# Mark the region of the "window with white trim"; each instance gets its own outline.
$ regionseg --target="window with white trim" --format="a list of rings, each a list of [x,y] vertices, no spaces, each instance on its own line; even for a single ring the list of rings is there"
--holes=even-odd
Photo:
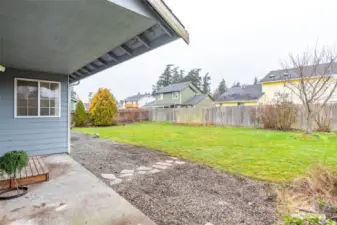
[[[172,92],[172,99],[178,99],[179,97],[179,92]]]
[[[15,117],[60,117],[60,91],[61,85],[59,82],[45,81],[26,79],[15,78]]]
[[[163,93],[162,93],[158,95],[157,99],[159,100],[163,100]]]

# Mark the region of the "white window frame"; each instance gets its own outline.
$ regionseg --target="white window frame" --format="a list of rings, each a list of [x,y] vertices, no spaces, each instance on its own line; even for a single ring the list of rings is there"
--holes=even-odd
[[[173,92],[172,93],[172,99],[178,99],[179,99],[179,92]],[[177,97],[175,98],[174,95],[176,93],[177,93]]]
[[[33,79],[19,78],[14,78],[14,118],[60,118],[61,116],[61,104],[62,106],[61,97],[61,82],[46,80]],[[38,106],[37,104],[38,110],[38,115],[36,116],[18,116],[17,113],[17,81],[28,81],[37,82],[38,84]],[[59,112],[57,116],[41,116],[40,113],[40,83],[42,82],[59,84]]]
[[[158,100],[163,100],[163,93],[160,93],[158,97]]]

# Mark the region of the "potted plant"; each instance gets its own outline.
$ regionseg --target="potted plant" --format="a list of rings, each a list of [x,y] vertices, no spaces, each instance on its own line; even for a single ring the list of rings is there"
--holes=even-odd
[[[11,151],[4,154],[4,155],[0,157],[0,176],[3,177],[6,173],[10,179],[10,183],[11,185],[14,181],[16,185],[15,185],[14,189],[10,184],[10,188],[0,192],[0,200],[10,199],[19,197],[27,193],[28,189],[27,187],[19,186],[16,179],[16,174],[22,172],[20,171],[28,165],[28,156],[26,152],[22,151]]]

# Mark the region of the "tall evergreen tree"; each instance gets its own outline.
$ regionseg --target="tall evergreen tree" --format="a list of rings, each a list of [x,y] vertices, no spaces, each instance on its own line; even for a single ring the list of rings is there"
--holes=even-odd
[[[163,73],[161,74],[157,83],[157,88],[159,88],[167,86],[171,84],[172,82],[172,67],[175,65],[171,64],[167,64],[165,69]]]
[[[223,78],[220,82],[213,95],[213,98],[216,99],[222,95],[223,93],[227,92],[228,88],[225,80]]]
[[[241,86],[240,82],[235,82],[235,80],[232,86],[233,87],[241,87]]]
[[[190,70],[186,76],[184,77],[183,81],[189,81],[197,87],[201,89],[202,89],[202,76],[201,78],[200,73],[201,69],[199,67],[198,69],[194,69]]]
[[[218,89],[221,94],[225,93],[228,89],[226,82],[224,79],[222,79],[219,84]]]
[[[173,67],[172,74],[172,83],[179,83],[183,81],[184,75],[184,71],[182,70],[179,71],[179,67],[175,67],[174,69]]]
[[[211,78],[208,74],[210,73],[207,73],[203,76],[202,81],[202,90],[204,94],[209,94],[210,92],[210,88],[211,82],[210,84]]]
[[[155,85],[152,86],[152,95],[154,95],[156,91],[157,91],[161,88],[170,85],[168,84],[172,84],[172,78],[173,80],[172,73],[173,72],[171,68],[175,65],[171,64],[167,64],[163,73],[160,75],[158,80]]]
[[[259,84],[258,78],[256,76],[254,79],[254,85]]]

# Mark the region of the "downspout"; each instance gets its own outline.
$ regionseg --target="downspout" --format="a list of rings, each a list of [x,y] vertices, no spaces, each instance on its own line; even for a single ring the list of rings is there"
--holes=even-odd
[[[71,114],[70,109],[71,99],[70,94],[71,96],[69,85],[70,87],[69,82],[69,76],[67,76],[68,78],[68,88],[67,86],[68,92],[68,108],[67,106],[68,113],[67,111],[68,115],[68,151],[67,151],[69,155],[71,152],[71,134],[70,130],[71,126]]]
[[[1,36],[0,42],[1,40],[0,47],[0,54],[1,52],[0,56],[1,58],[0,59],[0,72],[5,72],[6,69],[5,66],[4,67],[1,63],[4,63],[2,62],[3,60],[3,39]]]
[[[76,86],[78,86],[80,84],[80,80],[78,81],[76,82],[78,83],[70,84],[71,87]]]
[[[77,83],[71,84],[69,84],[69,75],[68,78],[68,154],[72,153],[71,152],[71,131],[70,133],[71,125],[71,111],[70,113],[71,98],[70,87],[76,86],[80,84],[80,81],[77,81]]]

